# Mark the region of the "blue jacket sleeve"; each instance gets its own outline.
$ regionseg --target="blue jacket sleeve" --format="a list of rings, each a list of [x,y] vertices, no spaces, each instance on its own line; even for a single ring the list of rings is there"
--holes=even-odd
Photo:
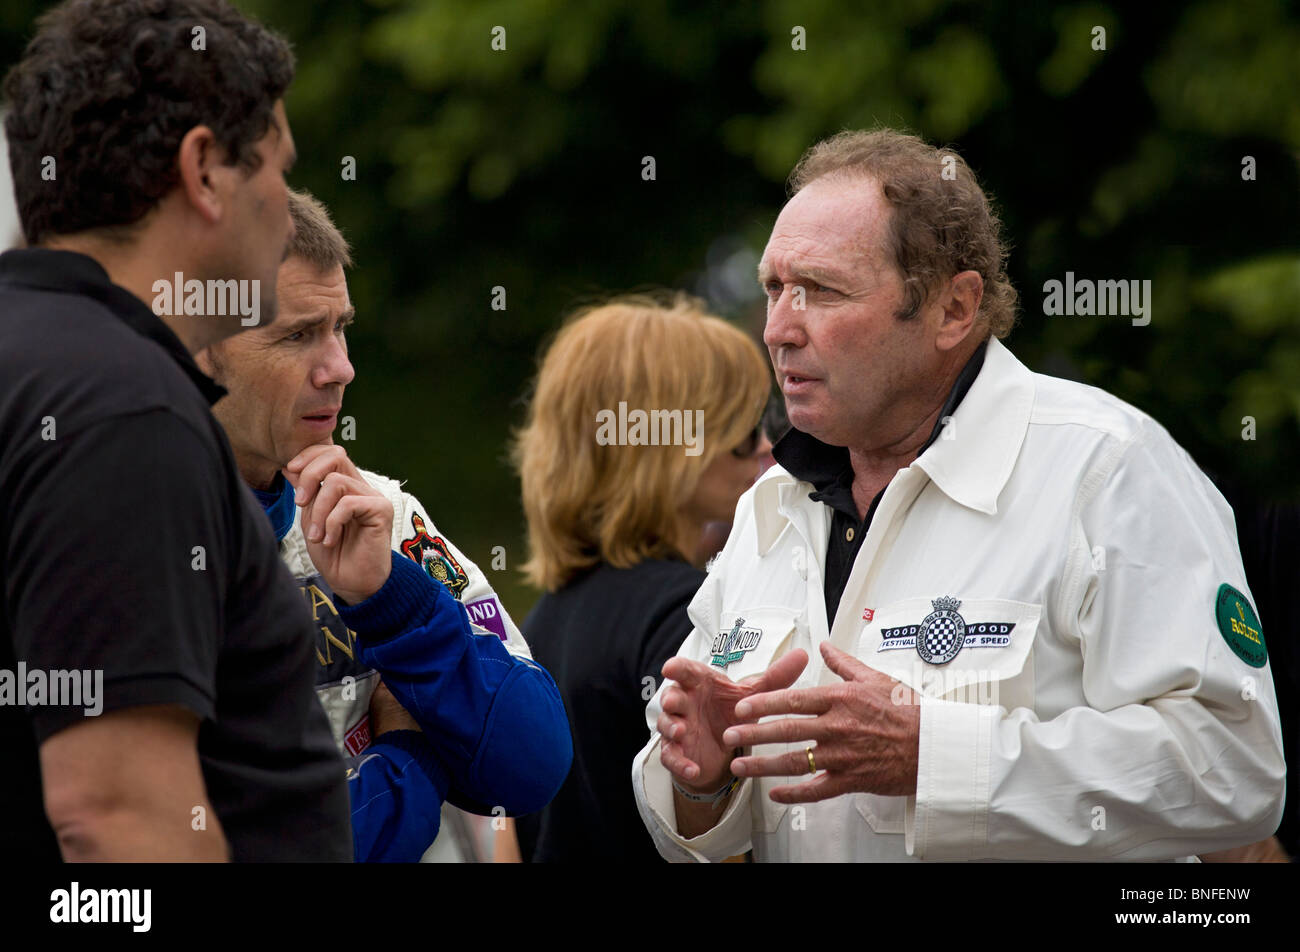
[[[350,799],[355,861],[360,862],[417,862],[435,838],[439,827],[441,806],[449,784],[448,777],[418,731],[387,731],[361,754],[348,760],[347,779]]]
[[[418,724],[450,778],[449,799],[457,805],[485,814],[500,806],[509,815],[534,812],[547,804],[563,784],[572,762],[572,744],[565,711],[554,681],[538,664],[511,655],[494,634],[475,635],[464,606],[413,562],[394,551],[390,576],[382,589],[357,606],[337,605],[343,621],[358,634],[362,662],[379,671],[385,683]]]

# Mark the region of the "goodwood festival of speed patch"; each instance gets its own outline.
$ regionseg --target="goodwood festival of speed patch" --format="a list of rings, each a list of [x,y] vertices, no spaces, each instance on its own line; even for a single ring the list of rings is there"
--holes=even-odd
[[[1011,643],[1011,634],[1016,626],[1014,622],[967,622],[959,612],[961,601],[951,596],[942,596],[931,601],[934,611],[915,624],[883,628],[877,651],[882,651],[914,648],[921,659],[929,664],[942,665],[952,661],[964,647],[1008,647]]]

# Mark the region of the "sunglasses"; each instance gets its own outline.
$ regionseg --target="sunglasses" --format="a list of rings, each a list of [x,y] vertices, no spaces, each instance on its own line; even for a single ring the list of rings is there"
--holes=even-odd
[[[754,455],[761,441],[762,435],[760,421],[739,445],[731,450],[732,455],[741,459],[746,459]]]

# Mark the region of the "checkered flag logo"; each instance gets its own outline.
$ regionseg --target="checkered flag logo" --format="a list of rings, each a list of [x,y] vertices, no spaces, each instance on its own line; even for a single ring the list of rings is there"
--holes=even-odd
[[[957,610],[961,604],[960,600],[949,596],[943,596],[931,601],[935,611],[923,619],[916,643],[917,654],[927,663],[939,665],[951,661],[960,651],[965,641],[967,625]]]

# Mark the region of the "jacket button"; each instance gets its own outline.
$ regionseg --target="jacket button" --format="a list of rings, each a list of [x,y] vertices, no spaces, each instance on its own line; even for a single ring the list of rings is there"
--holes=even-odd
[[[846,532],[846,541],[852,542],[854,538],[855,532],[854,528],[849,527]]]

